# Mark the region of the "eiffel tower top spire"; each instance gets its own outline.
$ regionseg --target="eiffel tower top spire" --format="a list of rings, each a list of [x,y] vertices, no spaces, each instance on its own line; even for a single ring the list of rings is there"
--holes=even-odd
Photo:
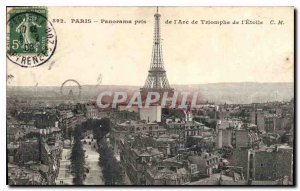
[[[160,19],[161,15],[159,13],[159,9],[157,6],[157,10],[154,15],[155,19],[153,43],[152,53],[152,57],[149,71],[148,72],[148,76],[146,80],[145,84],[143,88],[146,89],[170,89],[170,86],[167,78],[165,69],[164,68],[163,56],[162,52],[160,28]]]

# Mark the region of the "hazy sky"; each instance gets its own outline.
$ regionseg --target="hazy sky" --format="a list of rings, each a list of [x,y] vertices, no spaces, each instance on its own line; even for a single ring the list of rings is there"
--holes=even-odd
[[[293,8],[241,8],[161,7],[161,29],[163,54],[165,67],[170,84],[196,84],[222,82],[293,82],[294,64],[294,47]],[[53,57],[46,63],[34,68],[23,68],[7,60],[7,73],[15,76],[8,85],[37,85],[41,86],[52,85],[61,85],[66,79],[75,79],[81,84],[96,84],[100,73],[102,77],[102,84],[111,85],[132,85],[143,86],[146,79],[151,61],[155,7],[118,7],[95,7],[50,7],[49,12],[49,20],[62,18],[68,23],[53,23],[57,35],[58,45]],[[242,20],[247,19],[264,21],[263,25],[191,25],[183,25],[165,24],[165,20],[179,20],[187,20]],[[100,24],[101,19],[116,20],[145,20],[147,24]],[[87,19],[98,20],[98,22],[77,24],[71,23],[71,19]],[[284,25],[269,25],[271,19],[284,21]],[[50,62],[53,63],[50,70]]]

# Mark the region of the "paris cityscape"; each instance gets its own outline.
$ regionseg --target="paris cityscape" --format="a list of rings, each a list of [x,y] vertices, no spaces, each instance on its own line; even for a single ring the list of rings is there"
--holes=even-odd
[[[294,185],[294,171],[295,161],[294,148],[294,106],[294,83],[285,82],[279,83],[267,83],[245,82],[190,85],[173,85],[168,79],[168,71],[164,64],[162,46],[161,14],[158,8],[154,13],[154,31],[151,63],[143,86],[110,86],[101,84],[102,76],[98,76],[97,84],[89,85],[82,85],[75,79],[66,79],[64,83],[49,87],[31,86],[7,86],[7,185],[33,185],[37,186],[48,185],[179,185],[191,186],[218,185],[246,185],[250,186],[265,185]],[[182,92],[200,92],[195,100],[192,96],[184,97]],[[187,107],[179,107],[184,99]],[[142,106],[146,102],[147,107],[139,107],[139,99]],[[193,101],[197,103],[197,107],[192,107]],[[8,76],[8,81],[15,77]],[[126,92],[126,96],[119,92]]]

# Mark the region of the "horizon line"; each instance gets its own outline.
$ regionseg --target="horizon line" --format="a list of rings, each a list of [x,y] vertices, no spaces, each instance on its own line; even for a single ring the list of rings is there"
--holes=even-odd
[[[195,84],[197,83],[185,84],[170,84],[170,86],[182,86],[199,85],[217,84],[236,84],[240,83],[240,84],[244,83],[248,83],[267,84],[267,83],[270,84],[288,83],[295,83],[293,82],[209,82],[207,83],[201,83]],[[6,87],[59,87],[62,85],[37,85],[39,86],[33,85],[12,85],[6,84]],[[98,84],[80,84],[80,86],[127,86],[140,87],[142,88],[144,86],[134,85],[130,85],[112,84],[102,84],[96,85]],[[75,86],[77,85],[73,85],[71,86]]]

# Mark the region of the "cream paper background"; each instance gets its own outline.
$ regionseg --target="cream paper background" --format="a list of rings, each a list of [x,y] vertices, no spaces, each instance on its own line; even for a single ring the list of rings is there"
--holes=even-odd
[[[162,44],[165,67],[170,84],[196,84],[222,82],[294,82],[294,7],[160,7]],[[14,79],[10,81],[8,85],[17,86],[33,86],[37,84],[41,86],[60,86],[66,79],[76,79],[81,85],[90,84],[96,84],[98,76],[102,74],[102,84],[111,85],[132,85],[143,86],[146,79],[151,60],[154,24],[154,15],[157,7],[48,7],[49,19],[53,24],[57,34],[57,48],[51,59],[42,65],[34,68],[24,68],[12,63],[7,58],[7,74],[14,74]],[[183,25],[165,24],[166,19],[171,20],[181,19],[186,20],[242,20],[246,19],[263,21],[264,25],[190,25]],[[147,24],[101,24],[100,19],[117,20],[146,20]],[[87,19],[98,20],[98,23],[71,23],[71,19]],[[283,20],[285,25],[269,25],[270,20]],[[63,19],[68,23],[53,23],[51,19],[59,19]]]

